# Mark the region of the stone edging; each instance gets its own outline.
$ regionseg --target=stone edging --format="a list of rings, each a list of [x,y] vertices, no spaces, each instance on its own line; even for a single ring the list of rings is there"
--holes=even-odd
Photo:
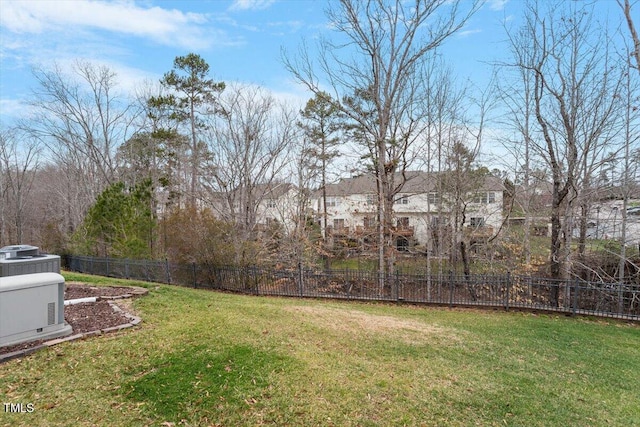
[[[96,298],[99,300],[114,300],[123,299],[141,296],[148,294],[148,289],[141,287],[130,286],[131,287],[126,287],[132,290],[130,293],[114,296],[102,296]]]
[[[120,312],[131,321],[127,323],[107,328],[67,336],[50,340],[36,346],[0,355],[0,363],[16,358],[22,357],[30,354],[42,349],[62,343],[118,331],[138,325],[142,322],[141,318],[126,312],[119,307],[113,300],[125,299],[144,295],[148,294],[148,289],[140,287],[130,287],[133,291],[126,294],[115,296],[103,296],[97,297],[97,300],[106,300],[115,312]]]

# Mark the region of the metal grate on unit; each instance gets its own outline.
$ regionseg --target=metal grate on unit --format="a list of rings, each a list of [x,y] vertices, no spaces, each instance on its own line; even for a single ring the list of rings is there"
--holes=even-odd
[[[49,302],[47,308],[48,312],[47,313],[48,325],[52,325],[56,323],[55,310],[55,302]]]

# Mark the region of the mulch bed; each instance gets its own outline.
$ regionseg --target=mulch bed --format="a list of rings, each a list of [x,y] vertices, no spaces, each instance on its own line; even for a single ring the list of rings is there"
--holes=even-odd
[[[99,301],[88,303],[90,302],[71,305],[65,307],[65,320],[72,326],[73,334],[84,333],[103,329],[129,323],[130,319],[121,312],[116,312],[108,302],[104,300],[97,300]]]
[[[90,297],[108,297],[121,296],[127,294],[131,294],[133,288],[125,287],[97,287],[74,283],[67,283],[65,286],[65,300],[69,300]]]
[[[64,306],[64,314],[65,320],[73,329],[72,335],[97,331],[129,323],[131,319],[122,311],[114,310],[109,300],[141,294],[140,290],[127,287],[96,287],[75,283],[66,283],[65,288],[65,300],[93,297],[100,297],[96,302],[86,302]],[[0,355],[28,349],[41,345],[45,340],[37,340],[0,348]]]

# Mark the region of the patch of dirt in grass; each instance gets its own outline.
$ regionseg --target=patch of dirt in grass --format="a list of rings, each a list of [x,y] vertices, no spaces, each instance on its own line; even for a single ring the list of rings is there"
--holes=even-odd
[[[85,284],[74,282],[67,282],[65,285],[65,300],[69,300],[90,297],[109,297],[120,296],[132,293],[132,288],[128,287],[114,286],[90,286]]]
[[[355,310],[342,309],[326,307],[292,306],[286,309],[301,314],[307,320],[311,320],[318,326],[329,328],[337,331],[361,335],[364,333],[368,333],[392,336],[399,339],[408,344],[420,344],[433,341],[434,337],[457,343],[461,342],[460,331],[435,325],[431,325],[416,321],[389,316],[370,314]]]
[[[117,326],[124,324],[129,323],[130,319],[121,312],[117,312],[107,301],[100,300],[92,303],[81,303],[65,307],[65,320],[72,326],[74,334],[83,333],[104,329]]]

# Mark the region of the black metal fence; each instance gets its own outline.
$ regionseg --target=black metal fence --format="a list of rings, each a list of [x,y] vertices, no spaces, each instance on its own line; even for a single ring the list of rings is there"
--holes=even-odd
[[[510,274],[502,275],[479,275],[463,276],[451,274],[407,274],[397,273],[380,277],[377,272],[357,270],[311,270],[300,267],[291,269],[273,269],[253,267],[225,267],[191,264],[178,264],[165,261],[135,260],[74,256],[66,256],[63,261],[68,270],[112,277],[142,280],[190,287],[220,290],[259,295],[389,301],[457,306],[471,306],[510,309],[527,309],[640,320],[640,285],[631,284],[587,282],[578,279],[565,281]]]

